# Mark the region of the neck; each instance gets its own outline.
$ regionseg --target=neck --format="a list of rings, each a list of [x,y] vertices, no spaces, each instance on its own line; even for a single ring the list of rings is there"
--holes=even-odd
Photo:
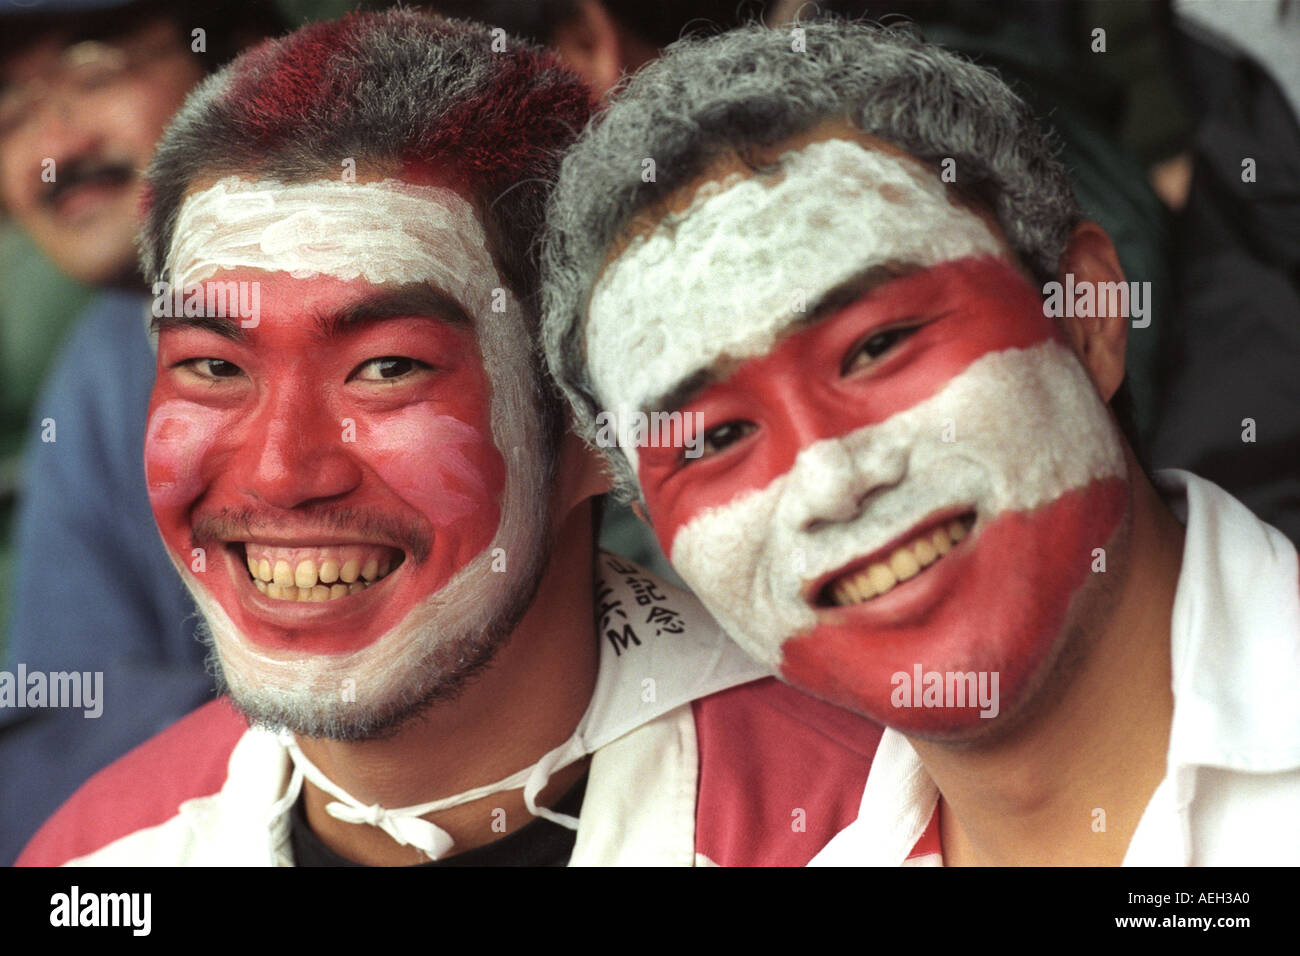
[[[594,557],[592,546],[592,510],[589,500],[573,510],[560,532],[534,602],[492,664],[453,700],[435,705],[403,726],[394,736],[375,741],[345,742],[298,737],[299,748],[330,780],[364,803],[394,808],[433,801],[495,782],[531,765],[571,735],[587,709],[595,683],[599,654],[593,621]],[[320,839],[337,854],[366,865],[406,865],[426,861],[419,849],[398,845],[379,828],[339,821],[324,812],[331,798],[307,781],[304,786],[308,823]],[[425,816],[455,839],[454,853],[492,842],[534,820],[524,804],[522,788],[503,792]],[[551,806],[585,773],[586,760],[557,771],[537,799],[540,806]]]
[[[946,865],[1120,865],[1140,818],[1165,771],[1173,707],[1170,638],[1172,607],[1181,563],[1183,530],[1129,455],[1130,473],[1134,476],[1128,567],[1109,608],[1082,623],[1093,630],[1079,639],[1087,644],[1081,658],[1060,669],[1036,697],[1035,709],[1007,735],[990,744],[958,747],[932,741],[910,740],[941,793],[939,817]]]

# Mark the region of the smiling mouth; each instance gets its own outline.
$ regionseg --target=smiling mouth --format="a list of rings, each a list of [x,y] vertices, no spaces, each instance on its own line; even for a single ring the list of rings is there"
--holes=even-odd
[[[135,172],[131,164],[118,162],[107,162],[91,164],[79,164],[71,170],[61,170],[57,179],[42,196],[43,204],[61,214],[77,196],[91,193],[95,190],[114,190],[131,185],[135,178]]]
[[[377,584],[403,564],[406,554],[399,549],[377,545],[326,545],[290,547],[252,542],[243,542],[232,545],[246,565],[251,582],[263,594],[272,599],[293,602],[328,602],[357,594]]]
[[[865,603],[890,592],[899,584],[922,574],[940,561],[968,535],[976,520],[975,512],[968,512],[926,526],[888,551],[865,562],[856,562],[851,569],[832,578],[817,592],[817,605],[824,607],[843,607]]]

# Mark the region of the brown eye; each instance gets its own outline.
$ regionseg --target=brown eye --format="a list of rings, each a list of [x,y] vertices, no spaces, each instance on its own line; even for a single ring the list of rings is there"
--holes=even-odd
[[[850,349],[842,365],[842,375],[848,374],[856,369],[866,366],[918,330],[920,326],[911,326],[888,329],[876,332]]]
[[[391,381],[410,374],[418,370],[431,368],[427,364],[411,358],[396,356],[389,356],[371,360],[358,367],[351,377],[365,381]]]
[[[196,374],[203,378],[214,379],[233,378],[242,374],[242,370],[234,364],[224,360],[208,358],[192,360],[183,364]]]
[[[705,432],[702,443],[701,457],[706,457],[718,453],[741,439],[753,431],[755,427],[753,423],[740,421],[733,421],[720,425]]]

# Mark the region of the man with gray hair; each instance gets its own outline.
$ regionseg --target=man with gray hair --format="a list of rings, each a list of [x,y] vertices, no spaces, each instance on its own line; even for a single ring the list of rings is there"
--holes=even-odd
[[[684,41],[632,79],[567,156],[551,202],[544,260],[544,347],[589,442],[608,448],[618,487],[639,504],[675,568],[740,645],[797,687],[886,724],[857,817],[815,862],[897,864],[1146,864],[1293,863],[1300,858],[1300,706],[1291,690],[1300,678],[1297,554],[1286,539],[1217,487],[1183,471],[1146,476],[1109,403],[1122,384],[1128,315],[1118,293],[1128,288],[1108,236],[1081,216],[1063,169],[1024,105],[997,77],[904,31],[830,21],[779,32],[750,27],[706,41]],[[668,422],[681,441],[659,441]]]

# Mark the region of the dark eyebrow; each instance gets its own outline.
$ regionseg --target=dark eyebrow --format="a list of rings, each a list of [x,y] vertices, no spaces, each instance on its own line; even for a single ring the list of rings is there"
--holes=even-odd
[[[150,334],[156,336],[162,331],[167,330],[198,328],[236,342],[244,341],[245,335],[238,319],[208,316],[187,317],[183,316],[153,317],[150,323]]]
[[[921,271],[926,267],[914,262],[890,262],[869,268],[840,283],[811,303],[806,317],[797,322],[790,330],[806,328],[854,304],[876,289],[893,281]]]
[[[313,317],[321,339],[328,339],[371,323],[399,317],[432,317],[471,328],[473,323],[465,308],[450,294],[430,284],[414,283],[392,291],[377,292],[334,311],[318,313]],[[152,318],[149,331],[155,335],[164,330],[199,328],[235,342],[242,342],[247,338],[239,318],[208,316],[166,316]]]
[[[327,339],[356,330],[371,323],[402,317],[426,317],[444,320],[452,324],[473,328],[473,322],[463,305],[450,294],[432,284],[415,283],[390,292],[378,292],[334,311],[318,314],[315,319],[320,338]]]
[[[923,270],[925,266],[910,262],[891,262],[868,268],[833,287],[811,304],[805,316],[794,322],[783,331],[782,336],[805,329],[852,305],[880,286]],[[739,363],[736,359],[723,357],[709,367],[694,372],[659,398],[648,403],[645,412],[659,411],[670,412],[678,411],[709,386],[725,378]]]
[[[678,411],[701,392],[726,376],[734,361],[725,358],[720,360],[711,367],[699,370],[689,376],[657,400],[651,401],[643,411],[660,411],[670,413]]]

